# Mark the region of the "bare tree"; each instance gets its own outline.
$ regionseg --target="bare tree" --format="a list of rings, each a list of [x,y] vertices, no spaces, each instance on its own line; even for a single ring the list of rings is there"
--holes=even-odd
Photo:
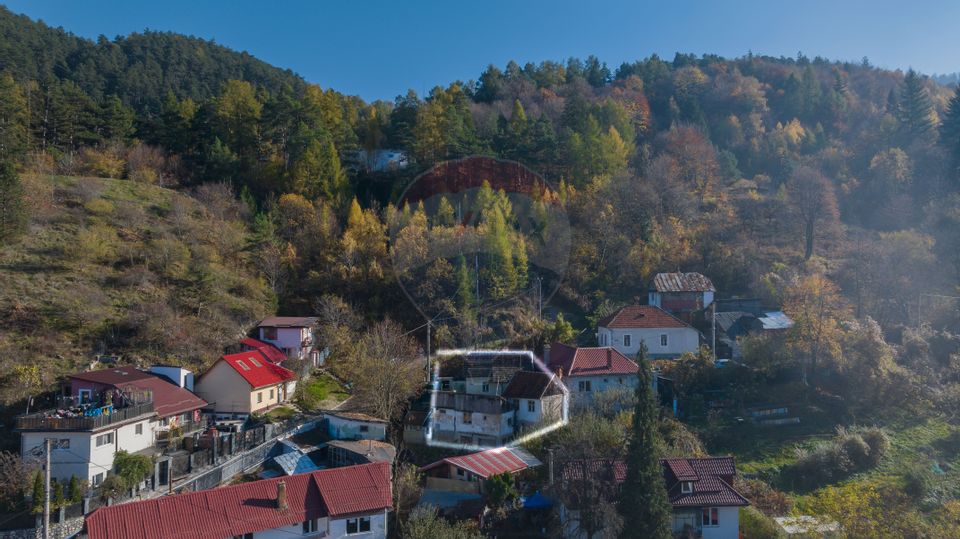
[[[806,166],[802,166],[795,171],[788,183],[789,200],[800,219],[803,227],[805,242],[805,259],[809,259],[813,255],[815,238],[818,232],[818,225],[827,225],[829,231],[837,225],[839,217],[839,212],[833,184],[819,170]]]
[[[355,386],[355,396],[362,407],[379,417],[389,420],[396,419],[399,415],[405,402],[417,393],[424,381],[423,370],[426,366],[421,359],[416,341],[404,332],[401,326],[388,319],[376,324],[367,331],[357,345],[356,356],[351,366],[351,379]]]

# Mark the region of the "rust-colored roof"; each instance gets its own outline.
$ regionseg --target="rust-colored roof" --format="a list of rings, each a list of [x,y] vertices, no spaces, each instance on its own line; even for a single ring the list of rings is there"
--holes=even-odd
[[[317,324],[318,318],[314,317],[281,316],[275,316],[266,318],[259,322],[258,327],[312,327]]]
[[[306,520],[327,516],[335,518],[349,515],[378,513],[392,507],[390,463],[374,463],[313,472],[172,496],[99,508],[86,517],[85,527],[90,539],[219,539],[298,524]],[[282,481],[286,484],[288,508],[281,511],[276,506],[277,484]]]
[[[500,447],[466,455],[446,458],[421,468],[421,471],[426,471],[440,466],[444,464],[450,464],[468,471],[482,478],[486,478],[504,473],[516,473],[525,469],[543,464],[524,449],[517,447]]]
[[[662,309],[652,305],[633,305],[624,307],[600,320],[597,326],[608,328],[637,329],[684,328],[690,327],[689,325]]]
[[[69,376],[74,379],[115,386],[133,381],[146,379],[155,376],[152,374],[141,370],[131,365],[116,367],[93,371],[77,373]]]
[[[712,281],[707,277],[699,273],[692,272],[690,273],[658,273],[654,278],[651,288],[659,292],[698,292],[715,291]]]
[[[151,391],[155,410],[159,417],[168,417],[199,409],[207,405],[205,401],[186,389],[180,387],[159,376],[153,376],[117,386],[122,389],[129,387]]]
[[[555,372],[563,371],[563,376],[627,375],[635,375],[638,371],[637,364],[615,349],[608,347],[573,347],[560,343],[555,343],[551,346],[549,368]]]
[[[538,400],[546,396],[550,396],[562,394],[563,390],[553,375],[542,372],[522,371],[516,373],[502,393],[503,397],[509,399],[531,399]]]

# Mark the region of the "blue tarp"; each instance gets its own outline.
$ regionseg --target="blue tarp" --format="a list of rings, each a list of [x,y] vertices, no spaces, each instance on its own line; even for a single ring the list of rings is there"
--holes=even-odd
[[[523,508],[532,510],[547,509],[553,507],[553,502],[541,494],[539,490],[529,497],[521,497],[520,500]]]

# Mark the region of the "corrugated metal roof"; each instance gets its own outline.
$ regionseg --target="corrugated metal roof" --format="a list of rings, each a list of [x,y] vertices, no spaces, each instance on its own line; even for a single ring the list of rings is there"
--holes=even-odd
[[[271,362],[259,351],[247,351],[223,356],[223,360],[239,373],[253,389],[282,383],[295,377],[293,372]]]
[[[86,517],[85,526],[90,539],[220,539],[292,525],[314,518],[376,513],[392,507],[392,490],[390,482],[390,464],[374,463],[251,482],[238,485],[100,508]],[[286,484],[288,509],[280,511],[276,506],[277,485],[281,480]]]
[[[542,464],[536,457],[519,447],[500,447],[466,455],[447,458],[424,467],[420,470],[427,470],[435,468],[445,463],[453,465],[468,471],[480,477],[485,478],[504,473],[515,473],[531,467],[535,467]]]
[[[315,463],[312,458],[305,454],[300,452],[292,452],[275,456],[272,460],[283,470],[286,475],[290,475],[313,472],[324,468]]]
[[[659,273],[653,278],[652,288],[659,292],[696,292],[715,291],[714,285],[710,279],[699,273],[692,272],[688,273]]]
[[[787,316],[783,311],[768,311],[763,313],[763,316],[758,317],[758,319],[762,324],[763,329],[768,330],[787,329],[791,328],[794,324],[793,320]]]
[[[313,327],[318,322],[318,317],[275,316],[263,319],[258,325],[258,327]]]

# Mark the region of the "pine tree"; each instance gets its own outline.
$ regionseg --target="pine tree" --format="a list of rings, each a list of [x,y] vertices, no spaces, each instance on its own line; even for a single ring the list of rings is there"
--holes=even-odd
[[[908,143],[914,138],[919,138],[923,140],[929,140],[935,132],[936,116],[928,93],[919,74],[910,69],[904,78],[898,112],[902,133],[908,137]]]
[[[952,156],[952,168],[954,179],[960,179],[960,86],[958,86],[953,97],[949,103],[940,128],[940,142]]]
[[[23,231],[26,223],[26,215],[23,198],[24,192],[19,176],[12,164],[4,161],[0,166],[0,244],[6,243]]]
[[[32,511],[38,514],[44,510],[45,498],[45,492],[44,475],[42,471],[38,470],[34,475],[31,495]]]
[[[657,424],[658,410],[652,386],[652,376],[646,356],[646,346],[642,344],[636,360],[639,366],[635,408],[633,417],[631,437],[626,458],[627,472],[618,506],[623,519],[622,537],[652,539],[667,539],[672,537],[670,521],[671,515],[662,470],[657,453],[659,432]]]
[[[22,88],[17,84],[9,73],[4,73],[0,78],[0,160],[18,159],[26,148],[28,139],[27,100]]]
[[[436,213],[433,218],[433,226],[439,226],[450,227],[456,225],[456,218],[454,209],[446,196],[441,196]]]

